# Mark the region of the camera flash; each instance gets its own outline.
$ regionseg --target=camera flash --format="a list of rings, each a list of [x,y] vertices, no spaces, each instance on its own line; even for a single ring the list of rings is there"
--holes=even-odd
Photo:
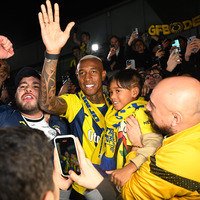
[[[93,51],[97,51],[99,47],[98,48],[98,44],[92,44],[92,49]]]

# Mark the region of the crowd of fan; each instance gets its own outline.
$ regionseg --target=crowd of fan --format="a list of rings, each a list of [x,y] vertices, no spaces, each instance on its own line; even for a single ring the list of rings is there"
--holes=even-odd
[[[92,54],[96,55],[101,58],[103,62],[104,68],[107,72],[107,76],[108,78],[117,71],[127,68],[133,68],[138,71],[141,75],[144,81],[144,85],[151,89],[163,78],[173,76],[180,76],[184,75],[193,77],[200,80],[200,50],[200,39],[196,38],[196,36],[193,36],[191,41],[191,36],[188,36],[188,38],[181,36],[177,36],[172,40],[163,35],[159,36],[151,36],[146,33],[142,34],[137,34],[136,35],[134,31],[125,41],[114,35],[110,37],[109,43],[108,47],[99,45],[98,49],[93,50],[92,45],[92,41],[88,32],[82,32],[80,42],[77,38],[77,28],[75,28],[73,35],[73,40],[77,45],[72,49],[74,58],[70,61],[70,70],[67,72],[74,81],[75,79],[76,67],[78,62],[83,56],[88,54]],[[176,43],[178,41],[179,45],[177,48]],[[76,91],[71,89],[71,92]]]
[[[93,54],[101,58],[105,70],[106,70],[108,78],[117,71],[130,68],[138,71],[142,76],[145,88],[149,89],[146,91],[151,91],[159,81],[166,77],[175,76],[190,76],[200,80],[200,39],[193,35],[191,40],[189,35],[188,38],[179,35],[172,40],[163,35],[159,36],[151,36],[145,33],[143,34],[136,34],[133,32],[126,40],[122,39],[115,35],[111,36],[109,41],[109,45],[105,46],[99,45],[97,50],[93,50],[89,32],[82,32],[80,42],[78,39],[77,33],[78,29],[74,27],[73,39],[75,45],[72,50],[74,58],[70,61],[70,65],[66,67],[64,78],[71,81],[61,80],[67,84],[61,88],[60,95],[65,92],[74,93],[78,90],[78,82],[76,76],[76,70],[79,60],[86,55]],[[0,60],[0,81],[1,89],[0,104],[8,104],[14,96],[14,89],[11,81],[9,81],[10,75],[10,67],[5,60]],[[179,44],[178,51],[176,51],[177,47],[173,45],[178,39]],[[146,100],[148,100],[149,94],[145,92]]]

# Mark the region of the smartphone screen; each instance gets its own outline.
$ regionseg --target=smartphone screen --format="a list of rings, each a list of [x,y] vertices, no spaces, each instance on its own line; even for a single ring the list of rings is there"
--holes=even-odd
[[[135,60],[133,59],[129,60],[126,60],[126,67],[130,66],[130,69],[134,69],[135,67]]]
[[[80,174],[80,170],[79,161],[78,155],[75,143],[75,137],[72,135],[61,135],[63,136],[59,136],[55,137],[54,142],[57,154],[57,155],[59,158],[61,170],[62,175],[66,177],[70,176],[69,175],[69,171],[72,170],[78,174],[78,175]]]
[[[173,41],[175,42],[171,45],[174,47],[180,48],[180,44],[178,39]]]
[[[65,75],[62,76],[62,81],[63,85],[67,82],[71,81],[70,80],[70,76],[68,74],[67,76]]]
[[[188,38],[188,42],[191,43],[192,41],[192,40],[196,38],[196,36],[192,36]]]
[[[191,43],[196,37],[197,36],[192,36],[188,38],[188,42]],[[195,53],[198,49],[197,48],[193,48],[193,50]]]
[[[138,28],[132,28],[132,34],[133,32],[135,36],[136,35],[135,39],[136,38],[138,38]]]

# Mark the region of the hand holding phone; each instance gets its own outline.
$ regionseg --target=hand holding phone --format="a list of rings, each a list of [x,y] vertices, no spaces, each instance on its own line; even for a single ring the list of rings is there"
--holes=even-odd
[[[102,182],[104,178],[101,175],[96,169],[88,158],[85,157],[85,154],[83,149],[78,139],[79,138],[76,138],[72,135],[62,135],[64,136],[59,136],[55,137],[54,142],[55,146],[54,155],[54,162],[56,177],[59,188],[63,190],[67,190],[70,186],[72,184],[72,180],[78,184],[79,185],[85,187],[89,189],[94,189]],[[61,172],[60,174],[60,168],[62,172],[61,162],[63,161],[59,158],[60,149],[61,151],[60,144],[65,146],[63,147],[69,146],[66,144],[71,144],[72,142],[72,146],[70,145],[69,149],[72,150],[72,149],[77,147],[77,158],[81,160],[81,174],[76,172],[77,171],[70,171],[70,176],[68,175],[62,175],[65,173]],[[68,179],[64,178],[68,176]],[[69,140],[70,137],[70,142]],[[68,141],[65,140],[67,139]]]
[[[135,38],[138,38],[139,33],[138,32],[138,28],[134,28],[133,27],[132,32],[135,36]]]
[[[172,48],[170,50],[170,54],[173,52],[176,56],[177,54],[177,58],[179,58],[179,56],[178,56],[180,53],[181,52],[179,40],[178,39],[174,40],[174,41],[172,45]],[[180,59],[176,60],[179,62],[180,62]]]
[[[197,37],[195,36],[191,36],[188,38],[188,42],[190,43]]]
[[[126,69],[135,69],[135,60],[133,59],[129,60],[126,60]]]
[[[192,36],[188,38],[188,43],[190,44],[196,37],[197,36]],[[199,51],[198,50],[198,48],[193,48],[192,50],[195,52]]]
[[[54,139],[54,143],[56,151],[56,153],[59,159],[59,163],[61,170],[61,172],[62,176],[67,177],[69,177],[69,171],[71,170],[75,172],[79,175],[80,174],[80,170],[79,159],[75,141],[75,136],[73,135],[62,135],[60,136],[56,136]]]
[[[178,54],[174,52],[178,50],[177,49],[173,49],[171,53],[167,62],[167,66],[166,70],[170,72],[172,72],[176,67],[176,66],[182,62],[182,60],[180,56],[182,55],[180,54]]]
[[[113,55],[117,54],[116,53],[115,45],[111,44],[110,46],[110,50],[108,54],[107,59],[110,59]]]
[[[68,75],[62,75],[62,80],[63,86],[66,82],[70,82],[70,76]]]
[[[101,175],[93,165],[89,159],[87,158],[86,157],[83,149],[77,137],[76,139],[76,143],[78,151],[78,154],[80,159],[81,169],[81,173],[82,174],[78,175],[73,171],[70,171],[70,179],[71,179],[79,185],[89,189],[94,189],[102,182],[104,178]]]

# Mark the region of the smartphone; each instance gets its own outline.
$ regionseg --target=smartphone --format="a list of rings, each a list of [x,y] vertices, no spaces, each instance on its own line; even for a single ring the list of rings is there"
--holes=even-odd
[[[116,46],[112,44],[111,46],[110,44],[110,48],[114,48]]]
[[[180,44],[178,39],[174,40],[174,42],[172,44],[172,48],[170,50],[170,55],[174,49],[174,54],[180,54],[181,50],[180,48]],[[177,61],[180,61],[180,59],[177,59]],[[179,58],[179,57],[178,56],[178,58]]]
[[[134,59],[131,59],[131,60],[126,60],[126,67],[130,66],[130,69],[134,69],[135,68],[135,60]],[[130,66],[131,65],[131,66]]]
[[[175,42],[172,43],[172,48],[170,53],[175,49],[174,55],[175,54],[179,54],[181,52],[179,40],[177,39],[173,41]]]
[[[157,47],[158,51],[160,49],[162,49],[162,45],[160,44],[158,44]]]
[[[180,48],[180,44],[178,39],[174,40],[174,41],[172,45],[172,47],[175,47]]]
[[[80,169],[78,153],[76,146],[75,140],[75,136],[73,135],[59,135],[61,136],[56,136],[54,139],[54,143],[56,151],[56,153],[59,159],[60,169],[61,167],[61,172],[62,176],[67,177],[69,177],[69,171],[72,170],[78,174],[78,176],[81,172]]]
[[[126,41],[127,43],[130,39],[130,35],[126,35]]]
[[[136,38],[138,38],[138,33],[138,28],[132,28],[132,33],[134,33],[134,35],[137,35]]]
[[[70,76],[68,74],[67,76],[65,75],[62,76],[62,81],[63,85],[67,82],[71,81],[70,80]]]
[[[194,38],[195,40],[196,36],[192,36],[188,38],[188,42],[191,43],[193,40]],[[198,49],[197,48],[193,48],[193,50],[195,53]]]
[[[188,42],[191,43],[192,41],[192,40],[196,38],[196,36],[192,36],[188,38]]]

